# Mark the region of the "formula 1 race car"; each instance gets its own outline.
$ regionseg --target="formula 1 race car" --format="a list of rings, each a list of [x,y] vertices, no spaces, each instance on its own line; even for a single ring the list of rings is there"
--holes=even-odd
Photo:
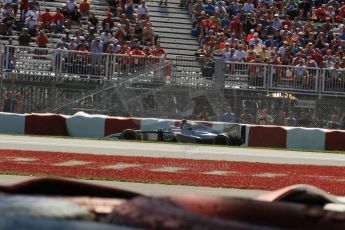
[[[193,143],[205,144],[228,145],[236,145],[238,146],[244,143],[244,129],[239,125],[235,124],[226,132],[221,133],[201,123],[189,122],[183,119],[180,123],[179,127],[171,127],[167,130],[161,129],[150,131],[127,129],[119,133],[113,134],[106,137],[108,138],[112,138],[128,140],[134,140],[157,141],[170,142]]]

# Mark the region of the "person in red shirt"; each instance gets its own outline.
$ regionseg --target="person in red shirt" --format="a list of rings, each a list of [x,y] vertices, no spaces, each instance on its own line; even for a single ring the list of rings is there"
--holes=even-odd
[[[40,31],[39,35],[36,38],[36,43],[38,47],[42,48],[46,48],[48,43],[49,43],[48,37],[45,35],[43,31]]]
[[[322,66],[323,58],[321,52],[317,47],[314,52],[311,56],[312,60],[313,60],[319,65],[317,66]]]
[[[117,54],[116,57],[115,62],[117,63],[116,67],[116,71],[119,73],[125,73],[128,66],[129,61],[129,57],[128,56],[130,52],[130,47],[129,49],[128,43],[124,43],[121,47],[122,48],[115,53]]]
[[[56,33],[61,32],[62,32],[64,23],[64,16],[61,12],[60,8],[58,8],[57,7],[56,12],[53,17],[54,22],[55,26],[55,31]]]
[[[213,48],[217,42],[217,37],[215,36],[211,36],[210,40],[207,44],[207,46],[209,50],[213,50]]]
[[[288,30],[290,30],[292,26],[292,23],[288,15],[286,15],[285,18],[286,19],[282,21],[281,25],[284,29],[285,25],[287,25]]]
[[[38,36],[36,38],[36,43],[39,48],[47,48],[47,44],[49,43],[48,37],[45,35],[43,31],[40,31]],[[48,51],[45,49],[35,49],[34,53],[37,55],[35,58],[40,59],[41,59],[40,55],[47,55]],[[43,59],[45,58],[44,56]]]
[[[89,4],[88,0],[84,0],[80,3],[79,8],[79,9],[83,17],[85,17],[89,15],[90,7],[90,2]]]
[[[42,23],[42,29],[46,29],[50,31],[52,31],[52,23],[54,22],[54,18],[52,14],[50,14],[50,9],[47,8],[45,12],[41,15],[40,20]]]
[[[20,20],[24,20],[25,19],[25,15],[27,12],[29,8],[29,1],[27,0],[21,0],[20,5]]]
[[[340,16],[343,18],[345,18],[345,4],[343,4],[340,9]]]
[[[242,34],[243,28],[243,26],[238,17],[239,16],[234,16],[233,20],[230,23],[229,27],[231,31],[232,34],[232,32],[235,33],[238,37],[238,35]]]
[[[323,5],[324,6],[320,7],[314,11],[315,15],[317,20],[321,22],[324,21],[325,21],[326,17],[326,10],[324,8],[327,6]]]
[[[159,42],[157,42],[155,47],[152,49],[151,54],[154,58],[155,57],[165,58],[167,55],[166,51],[162,48],[161,47]]]
[[[145,54],[140,48],[141,48],[140,45],[137,44],[134,49],[133,48],[130,52],[131,57],[130,60],[133,68],[138,68],[143,67],[144,62],[145,64],[145,59],[146,55]]]
[[[201,32],[200,35],[199,40],[202,40],[204,37],[206,33],[207,35],[209,28],[210,30],[211,24],[211,20],[210,22],[209,18],[207,14],[205,17],[205,19],[203,19],[200,23]]]
[[[247,43],[249,43],[251,39],[255,38],[254,37],[254,31],[255,33],[254,29],[251,29],[249,34],[247,35],[246,39]]]

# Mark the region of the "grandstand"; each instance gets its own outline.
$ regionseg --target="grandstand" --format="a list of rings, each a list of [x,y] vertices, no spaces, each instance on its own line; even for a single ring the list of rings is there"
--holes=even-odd
[[[279,114],[294,112],[293,118],[297,121],[303,112],[311,121],[313,113],[320,120],[311,126],[326,127],[330,118],[339,123],[338,128],[343,124],[345,85],[344,78],[345,59],[343,53],[345,46],[345,39],[342,20],[344,9],[342,5],[330,9],[338,3],[334,0],[324,6],[316,5],[307,12],[303,12],[300,4],[310,4],[305,1],[295,5],[278,1],[259,1],[256,8],[252,9],[251,2],[215,2],[192,3],[178,0],[169,1],[166,7],[153,0],[146,3],[149,12],[147,21],[136,22],[135,16],[129,11],[118,12],[122,4],[117,5],[111,1],[93,0],[90,4],[90,10],[100,22],[96,28],[88,23],[88,17],[84,15],[78,20],[64,23],[64,28],[57,29],[48,25],[43,26],[45,30],[37,48],[36,39],[33,35],[28,46],[19,46],[21,32],[14,29],[9,33],[5,33],[2,25],[2,60],[3,64],[1,82],[2,110],[24,112],[50,112],[73,113],[79,110],[116,115],[148,116],[177,118],[181,117],[206,119],[198,116],[203,108],[207,107],[209,119],[220,120],[231,106],[238,122],[245,109],[253,114],[253,124],[267,110],[272,116],[271,123],[277,124]],[[111,41],[112,47],[96,54],[95,48],[88,52],[92,43],[99,36],[102,42],[113,39],[108,30],[101,22],[109,17],[115,22],[117,29],[119,24],[132,26],[134,31],[128,30],[130,36],[128,44],[134,52],[128,57],[127,51],[123,53],[113,53],[123,47],[118,29],[110,31],[118,42]],[[53,1],[39,1],[41,12],[56,12],[58,8],[63,9],[67,2],[60,0]],[[140,56],[149,50],[164,54],[160,47],[168,54],[160,57]],[[15,106],[17,93],[20,93],[24,104],[20,110]],[[139,2],[134,2],[135,12],[141,7]],[[242,7],[247,11],[242,13],[236,10]],[[79,42],[79,38],[90,41],[89,43]],[[141,49],[134,50],[139,41]],[[71,48],[71,43],[77,43],[76,47]],[[18,30],[24,25],[18,22]],[[64,34],[69,31],[70,39]],[[128,13],[123,19],[122,13]],[[137,29],[143,25],[142,31]],[[45,35],[48,41],[44,43]],[[5,99],[9,105],[4,105]],[[125,1],[127,7],[130,3]],[[16,17],[20,19],[19,12]]]

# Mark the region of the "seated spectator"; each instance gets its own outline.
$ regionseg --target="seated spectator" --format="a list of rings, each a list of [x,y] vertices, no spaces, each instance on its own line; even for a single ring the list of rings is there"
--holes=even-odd
[[[249,111],[249,109],[245,108],[242,114],[240,115],[239,122],[245,124],[253,124],[253,116]]]
[[[137,9],[137,13],[138,21],[146,19],[149,13],[149,10],[145,3],[145,0],[142,0],[140,5],[139,5]]]
[[[59,33],[63,32],[65,22],[64,17],[65,16],[61,13],[61,9],[57,7],[56,12],[53,17],[55,26],[55,33]]]
[[[116,18],[117,14],[117,11],[119,3],[119,1],[117,0],[106,0],[108,4],[109,9],[109,13],[110,11]]]
[[[97,36],[96,37],[96,32],[95,28],[91,27],[86,30],[89,32],[84,35],[85,41],[86,42],[89,44],[91,44],[91,43]]]
[[[70,20],[73,26],[74,25],[81,27],[80,26],[82,25],[81,22],[82,15],[81,14],[78,7],[75,7],[73,12],[70,13]]]
[[[336,21],[336,13],[333,7],[334,6],[331,6],[329,5],[326,11],[326,19],[329,18],[332,23],[335,23]]]
[[[64,45],[66,48],[70,45],[69,44],[72,40],[71,36],[70,38],[70,34],[69,30],[67,30],[63,33],[65,33],[64,36],[61,37],[61,41]]]
[[[273,123],[273,118],[266,112],[268,111],[264,109],[263,111],[262,109],[262,111],[258,113],[257,118],[257,124],[262,125],[272,125]]]
[[[103,18],[102,25],[102,30],[106,30],[110,31],[113,30],[113,29],[115,25],[115,23],[113,19],[112,18],[113,14],[109,12],[108,11],[107,16],[104,20]]]
[[[28,18],[26,18],[24,23],[25,27],[26,28],[27,28],[30,35],[32,36],[36,36],[36,31],[38,24],[38,22],[34,17],[32,13]]]
[[[103,31],[100,35],[100,39],[103,43],[105,48],[106,46],[107,48],[107,45],[111,42],[112,38],[112,34],[111,33],[107,31]]]
[[[50,9],[48,8],[46,8],[45,13],[42,14],[40,18],[41,25],[40,28],[43,29],[48,30],[49,32],[53,31],[53,24],[54,20],[53,16],[50,12]]]
[[[215,15],[216,13],[221,20],[224,16],[226,12],[225,4],[226,3],[222,1],[217,1],[219,2],[216,2],[215,13]]]
[[[302,127],[309,127],[310,123],[310,120],[308,119],[303,111],[301,111],[297,120],[297,126]]]
[[[22,22],[25,18],[25,16],[29,9],[29,0],[21,0],[20,3],[20,19]]]
[[[16,19],[12,10],[10,10],[2,20],[2,22],[4,26],[4,35],[11,36],[13,35],[13,29],[16,24]]]
[[[290,19],[294,19],[295,17],[299,15],[299,10],[297,5],[294,0],[289,0],[285,8],[286,12]]]
[[[12,105],[13,107],[13,113],[18,113],[20,114],[24,112],[24,102],[22,94],[19,92],[18,91],[15,95],[14,102],[13,100],[14,104]]]
[[[245,60],[246,54],[245,50],[243,49],[243,45],[239,45],[238,49],[235,50],[234,57],[233,56],[234,61],[241,62],[243,62]]]
[[[45,34],[43,30],[42,29],[39,33],[39,34],[36,38],[36,43],[38,47],[43,48],[47,48],[47,45],[49,42],[47,35]]]
[[[120,14],[119,19],[119,23],[122,24],[126,25],[127,28],[130,28],[131,24],[130,26],[130,22],[127,18],[126,14]]]
[[[203,0],[198,0],[196,4],[192,7],[192,16],[193,24],[196,23],[197,18],[201,15],[201,12],[205,10],[203,2]]]
[[[57,74],[61,73],[61,69],[64,65],[65,60],[68,55],[67,54],[67,50],[62,41],[59,41],[56,47],[53,51],[53,71]]]
[[[316,9],[315,9],[314,13],[317,21],[322,22],[324,22],[326,18],[326,6],[324,3],[322,6]]]
[[[203,106],[200,112],[201,113],[198,113],[196,118],[199,120],[203,121],[207,121],[211,119],[209,118],[210,114],[208,110],[207,106]]]
[[[127,34],[128,36],[127,32],[126,25],[118,25],[116,32],[114,34],[114,38],[115,38],[121,43],[119,44],[124,44],[126,42]]]
[[[11,71],[16,68],[16,56],[14,51],[14,47],[7,47],[7,48],[4,55],[4,60],[3,58],[4,63],[3,63],[5,71]],[[9,42],[8,45],[11,46],[12,44],[12,38],[9,38]]]
[[[161,49],[160,42],[157,42],[153,49],[151,51],[151,55],[157,57],[166,58],[167,54],[165,50],[162,47]]]
[[[235,123],[237,122],[237,118],[231,107],[232,106],[227,106],[225,109],[225,110],[222,116],[221,117],[220,121],[224,122]]]
[[[295,74],[294,72],[295,79],[295,83],[297,87],[301,87],[304,86],[305,80],[307,78],[308,74],[306,67],[304,63],[304,59],[300,58],[298,59],[298,63],[295,67]]]
[[[147,26],[143,28],[142,39],[142,43],[145,44],[148,42],[152,43],[150,44],[154,43],[154,32],[152,26],[151,22],[150,24],[149,22],[148,26]]]
[[[260,48],[262,48],[262,50],[258,52],[258,53],[262,59],[263,60],[268,60],[271,56],[271,52],[267,50],[266,46],[264,45]]]
[[[128,0],[128,1],[125,7],[124,12],[124,13],[128,19],[129,19],[131,23],[135,23],[136,21],[136,19],[135,8],[133,4],[133,0]]]
[[[65,5],[66,6],[67,14],[66,16],[69,20],[71,16],[71,15],[75,10],[76,6],[77,8],[77,3],[76,5],[75,0],[68,0]]]
[[[28,34],[28,30],[27,28],[23,28],[21,33],[18,37],[18,40],[19,46],[29,46],[31,41],[31,37],[29,33]]]
[[[78,29],[74,32],[76,33],[72,36],[72,41],[73,39],[75,43],[79,46],[83,43],[84,43],[85,39],[85,38],[82,31]]]
[[[19,6],[18,1],[19,0],[6,0],[5,3],[9,3],[10,4],[10,8],[11,8],[14,14],[14,18],[15,17],[17,16],[18,8],[18,4]]]
[[[204,6],[205,12],[207,15],[212,16],[215,14],[215,7],[212,2],[212,0],[207,0],[207,2]]]
[[[228,32],[233,33],[237,36],[240,36],[238,35],[242,34],[243,30],[243,26],[238,17],[239,16],[235,16],[232,21],[231,21],[229,26],[230,30],[230,31]]]
[[[40,2],[37,0],[31,0],[29,3],[29,10],[36,10],[40,11],[41,10],[40,7]]]
[[[297,124],[297,120],[294,115],[293,111],[289,111],[288,114],[288,115],[285,119],[285,126],[296,126]]]
[[[340,129],[341,126],[340,125],[338,116],[336,114],[332,114],[330,119],[328,123],[327,121],[326,128],[331,129]]]
[[[308,14],[311,10],[312,8],[312,2],[308,0],[303,0],[298,4],[299,12],[300,10],[300,15],[299,15],[301,19],[307,19]]]
[[[285,111],[281,110],[280,110],[277,117],[274,119],[274,124],[280,126],[284,126],[285,124],[286,115]]]
[[[79,5],[80,12],[83,17],[87,17],[89,16],[90,6],[90,2],[89,4],[88,0],[82,0],[82,1]]]
[[[91,12],[91,14],[89,18],[88,19],[88,30],[91,27],[93,27],[95,30],[96,33],[97,31],[99,21],[94,12]]]
[[[129,54],[134,56],[131,56],[130,61],[133,68],[134,69],[141,66],[145,63],[145,58],[144,60],[145,54],[141,48],[139,44],[137,44],[134,49],[132,49]]]
[[[27,12],[25,15],[25,19],[29,17],[31,15],[32,15],[34,19],[38,22],[40,18],[40,14],[38,10],[34,8],[34,9],[31,10],[31,9],[28,11]]]

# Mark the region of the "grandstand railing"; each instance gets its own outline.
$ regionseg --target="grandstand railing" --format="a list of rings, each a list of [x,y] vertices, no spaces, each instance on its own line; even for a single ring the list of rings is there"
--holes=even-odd
[[[218,87],[220,82],[224,89],[258,90],[271,91],[282,91],[297,92],[311,94],[328,95],[345,96],[345,69],[335,69],[319,68],[302,66],[276,65],[257,63],[253,63],[226,61],[217,59],[213,60],[209,60],[204,58],[195,58],[179,56],[175,59],[173,77],[175,83],[184,83],[190,85],[195,85],[207,87]]]
[[[114,80],[119,77],[123,77],[145,73],[157,66],[162,65],[165,61],[163,58],[146,56],[130,55],[123,55],[103,53],[94,53],[86,51],[79,51],[59,49],[52,49],[33,47],[10,46],[6,46],[4,53],[3,69],[8,72],[16,72],[17,74],[38,75],[46,75],[60,77],[72,77],[101,79],[108,80]]]
[[[123,77],[143,76],[135,80],[137,82],[150,82],[154,81],[160,84],[186,86],[193,86],[201,88],[255,90],[270,91],[283,91],[322,95],[345,96],[345,70],[339,69],[314,68],[302,66],[295,66],[273,65],[258,63],[232,62],[219,59],[211,60],[203,58],[199,58],[178,56],[171,64],[166,65],[167,61],[163,58],[132,55],[122,55],[103,53],[95,53],[83,51],[75,51],[59,49],[48,49],[35,47],[1,46],[1,56],[3,67],[1,71],[12,72],[17,74],[74,78],[116,81]]]

